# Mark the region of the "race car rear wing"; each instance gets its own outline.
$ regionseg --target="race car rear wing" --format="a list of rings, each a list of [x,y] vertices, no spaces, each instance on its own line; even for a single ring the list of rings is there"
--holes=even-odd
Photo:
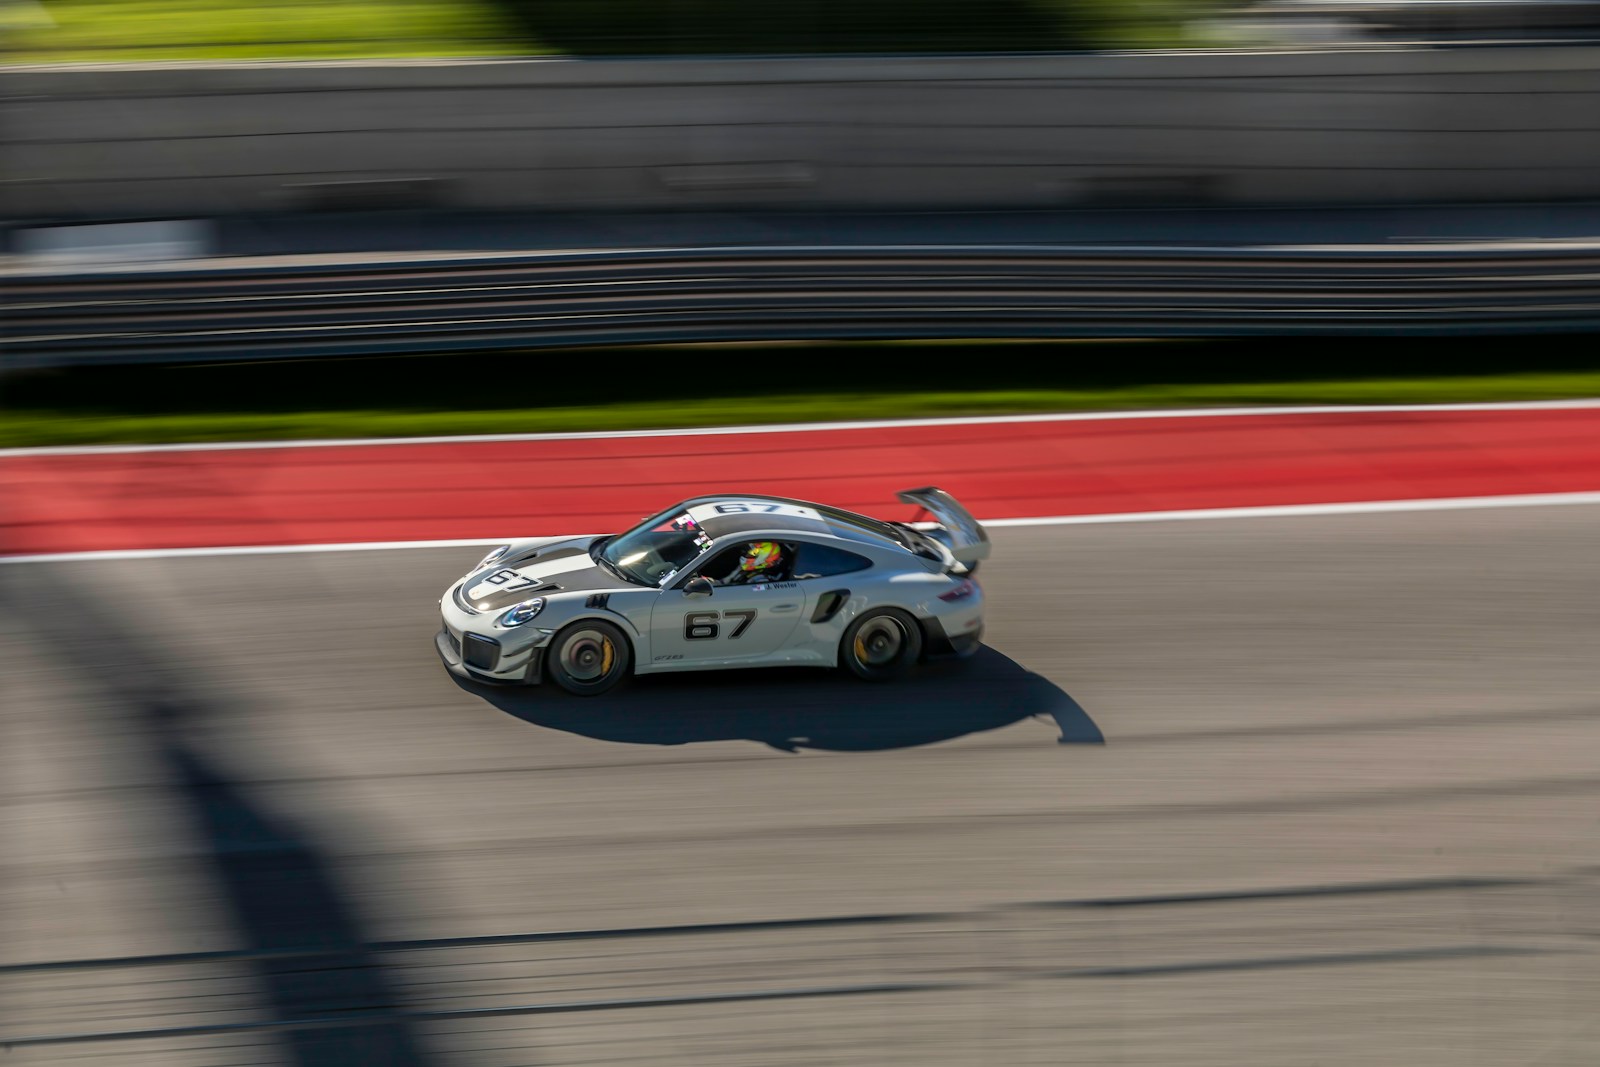
[[[918,517],[925,513],[931,516],[940,526],[931,533],[946,545],[954,559],[968,569],[974,569],[979,561],[988,558],[991,546],[989,537],[983,526],[950,494],[936,487],[929,486],[901,491],[897,495],[902,502],[917,505],[920,509]]]

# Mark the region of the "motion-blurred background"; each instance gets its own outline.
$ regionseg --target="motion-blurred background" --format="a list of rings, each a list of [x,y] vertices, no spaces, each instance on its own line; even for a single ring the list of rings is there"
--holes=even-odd
[[[0,0],[0,980],[0,1057],[8,1064],[290,1065],[773,1064],[1593,1064],[1600,1055],[1594,831],[1600,515],[1600,5],[1581,0],[852,0],[279,0]],[[431,651],[439,594],[500,538],[610,531],[691,491],[775,492],[890,516],[895,488],[945,486],[993,529],[985,649],[890,688],[791,670],[645,678],[602,700],[456,684]]]

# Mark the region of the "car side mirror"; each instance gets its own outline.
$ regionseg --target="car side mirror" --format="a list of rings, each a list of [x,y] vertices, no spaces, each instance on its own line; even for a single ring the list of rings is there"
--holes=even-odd
[[[712,595],[714,587],[713,583],[705,576],[695,576],[687,581],[683,587],[684,594],[688,597],[703,597]]]

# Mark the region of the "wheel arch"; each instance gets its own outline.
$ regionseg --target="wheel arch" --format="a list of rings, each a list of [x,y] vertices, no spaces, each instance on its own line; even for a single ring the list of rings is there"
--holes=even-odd
[[[547,665],[548,656],[558,637],[573,626],[586,621],[606,622],[618,628],[628,642],[631,658],[630,675],[637,675],[640,661],[640,648],[649,638],[623,613],[603,608],[586,607],[552,629],[549,637],[534,649],[529,666],[529,684],[542,684],[546,679],[548,670]]]
[[[924,621],[914,608],[894,603],[877,603],[854,614],[840,636],[836,653],[836,666],[843,666],[858,677],[870,680],[884,680],[901,676],[923,662],[926,643]],[[908,643],[914,643],[914,648],[908,650],[910,656],[892,665],[886,664],[881,667],[863,667],[858,659],[851,659],[846,651],[846,645],[865,622],[875,616],[900,616],[910,621],[910,628],[900,623],[900,629]]]
[[[535,656],[530,662],[530,682],[534,681],[533,675],[536,670],[538,683],[549,681],[570,692],[577,692],[558,677],[552,679],[551,655],[560,644],[564,635],[587,624],[601,624],[616,631],[625,645],[627,664],[625,672],[616,680],[588,695],[607,692],[637,675],[640,660],[638,652],[639,638],[637,629],[621,616],[608,612],[585,611],[554,628],[549,638],[535,650]]]

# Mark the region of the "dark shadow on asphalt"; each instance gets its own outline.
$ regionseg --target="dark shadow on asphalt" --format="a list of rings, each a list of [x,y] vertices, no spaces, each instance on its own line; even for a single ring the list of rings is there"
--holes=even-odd
[[[207,664],[187,663],[112,610],[75,587],[58,568],[39,567],[0,586],[0,605],[21,609],[43,636],[64,647],[93,632],[98,670],[81,676],[103,688],[129,722],[137,725],[187,816],[221,902],[232,917],[278,1036],[273,1040],[293,1067],[344,1067],[355,1064],[420,1067],[426,1059],[412,1024],[403,1015],[403,1002],[376,954],[369,947],[363,921],[341,889],[313,834],[271,812],[192,739],[227,709],[214,686],[191,684],[187,678],[206,675]]]
[[[1058,726],[1060,744],[1103,743],[1103,735],[1087,713],[1062,689],[986,645],[967,661],[925,665],[905,681],[883,684],[864,683],[837,672],[806,668],[763,668],[635,678],[623,688],[598,697],[574,698],[548,683],[535,687],[485,687],[456,680],[461,688],[527,723],[607,741],[652,745],[675,745],[728,740],[751,740],[782,750],[876,751],[925,745],[1007,726],[1028,718],[1048,718]]]
[[[365,1063],[418,1067],[424,1062],[411,1026],[398,1015],[402,1006],[377,957],[365,944],[360,921],[343,899],[330,870],[315,847],[294,826],[270,815],[193,750],[170,741],[163,748],[179,790],[198,825],[213,872],[244,936],[247,951],[260,954],[253,968],[278,1021],[339,1019],[339,1026],[288,1027],[281,1038],[295,1067],[334,1067]],[[355,1025],[338,1018],[344,1015],[379,1017]],[[292,956],[306,951],[317,953],[308,959]]]

